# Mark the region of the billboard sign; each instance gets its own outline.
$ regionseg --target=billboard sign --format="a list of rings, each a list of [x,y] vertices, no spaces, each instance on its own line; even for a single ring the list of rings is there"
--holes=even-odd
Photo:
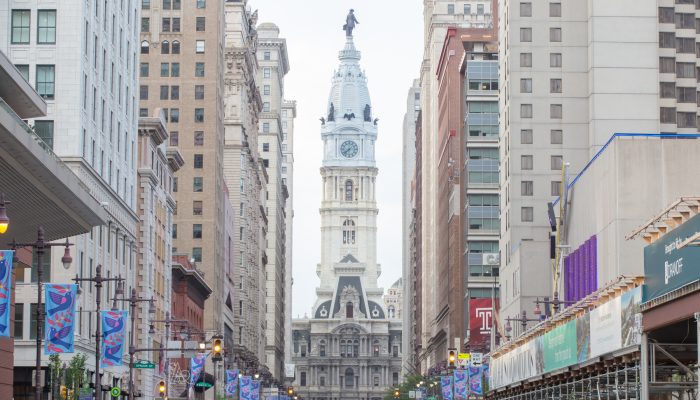
[[[687,246],[679,248],[680,244],[691,236],[700,231],[700,213],[676,228],[667,233],[660,239],[644,248],[644,263],[645,281],[643,298],[644,302],[649,301],[700,279],[700,271],[690,266],[700,264],[700,249],[696,246]]]

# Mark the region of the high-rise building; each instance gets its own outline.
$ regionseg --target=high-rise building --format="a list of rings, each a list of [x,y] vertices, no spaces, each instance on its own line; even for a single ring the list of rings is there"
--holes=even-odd
[[[196,262],[213,291],[210,301],[206,302],[203,325],[206,330],[221,334],[225,331],[224,320],[233,320],[233,310],[225,305],[233,290],[231,281],[233,272],[225,266],[227,243],[224,237],[226,231],[224,210],[225,192],[223,170],[223,31],[223,0],[202,0],[187,2],[177,0],[139,1],[141,10],[138,70],[140,78],[138,91],[140,116],[150,116],[156,108],[162,108],[170,134],[169,145],[179,147],[185,164],[174,176],[173,190],[177,205],[172,227],[173,253],[186,253]]]
[[[70,238],[74,263],[66,271],[59,261],[64,250],[55,247],[46,261],[43,282],[70,283],[73,277],[94,277],[97,265],[101,266],[102,276],[125,278],[125,290],[135,287],[138,217],[136,210],[137,81],[139,4],[135,2],[86,1],[72,0],[49,3],[35,0],[17,1],[4,2],[0,16],[0,25],[8,27],[0,32],[0,46],[28,82],[33,85],[47,103],[47,116],[30,121],[30,125],[47,146],[81,179],[82,185],[107,211],[107,224],[93,229],[89,233]],[[16,313],[24,315],[27,326],[15,340],[15,398],[34,391],[31,371],[35,362],[35,325],[30,317],[36,313],[36,267],[16,280]],[[94,332],[98,319],[95,311],[96,291],[92,282],[82,282],[82,294],[77,302],[78,315],[75,343],[76,351],[85,354],[88,375],[94,374]],[[122,374],[102,370],[102,382],[126,387]],[[115,283],[109,282],[103,286],[101,304],[107,308],[114,296]],[[46,225],[47,230],[56,229]]]
[[[266,329],[265,303],[266,299],[266,271],[269,260],[266,247],[269,221],[266,206],[266,194],[269,176],[259,151],[259,139],[260,119],[263,112],[270,117],[270,112],[263,108],[262,94],[257,80],[258,68],[257,50],[258,36],[256,28],[257,14],[252,13],[246,1],[225,3],[225,82],[223,102],[225,111],[224,174],[226,184],[231,188],[230,201],[238,211],[235,223],[238,229],[235,246],[233,285],[237,288],[234,294],[233,334],[235,339],[231,354],[232,360],[239,369],[265,371],[260,367],[265,363]],[[268,68],[264,74],[271,74],[272,69]]]
[[[501,268],[500,318],[514,317],[523,312],[532,312],[535,298],[553,295],[553,262],[550,258],[550,224],[547,205],[558,197],[562,183],[582,170],[590,158],[616,132],[695,131],[696,102],[685,96],[696,87],[695,50],[687,50],[694,45],[695,33],[681,21],[695,11],[695,3],[648,0],[633,3],[635,12],[622,12],[620,3],[575,2],[557,1],[544,2],[501,0],[499,6],[500,135],[501,189]],[[566,252],[566,248],[552,248],[551,253]],[[619,35],[620,28],[631,35]],[[514,324],[515,335],[521,329]]]
[[[402,278],[399,278],[387,291],[384,296],[384,305],[387,312],[387,319],[394,319],[403,320],[403,301],[404,295]]]
[[[287,188],[288,196],[285,206],[285,265],[284,280],[285,288],[284,313],[285,317],[284,322],[284,330],[285,334],[284,339],[285,355],[284,360],[286,364],[291,364],[291,354],[292,332],[291,328],[292,310],[293,268],[293,226],[294,212],[293,201],[294,147],[294,141],[295,137],[294,124],[296,116],[296,101],[284,100],[282,106],[282,182]]]
[[[288,188],[282,178],[287,172],[284,164],[285,152],[283,148],[285,126],[290,122],[283,117],[284,101],[284,77],[289,69],[286,40],[279,37],[279,28],[271,23],[263,23],[257,26],[258,39],[257,54],[258,69],[256,78],[262,91],[261,95],[263,106],[259,122],[258,150],[268,177],[268,183],[265,188],[265,197],[263,202],[268,220],[266,247],[267,262],[265,274],[265,322],[266,328],[265,363],[274,377],[284,377],[284,363],[285,319],[289,315],[285,313],[286,248],[286,201],[289,196]]]
[[[408,92],[403,124],[402,157],[402,264],[403,302],[402,306],[403,312],[402,316],[404,327],[404,332],[402,338],[402,345],[404,358],[403,363],[406,370],[413,371],[415,367],[415,352],[413,351],[415,338],[414,331],[415,318],[413,294],[416,288],[415,263],[414,221],[415,211],[414,203],[416,156],[416,124],[420,110],[420,81],[416,78]]]
[[[377,171],[375,159],[375,145],[377,138],[377,119],[373,116],[365,72],[359,67],[360,53],[355,48],[351,32],[346,31],[346,44],[339,54],[340,65],[334,73],[325,115],[321,122],[321,135],[323,142],[321,221],[321,259],[316,271],[320,281],[311,317],[292,321],[293,341],[292,361],[296,368],[294,387],[302,398],[324,398],[381,399],[389,387],[397,385],[402,374],[401,368],[401,319],[387,319],[387,311],[383,304],[383,289],[378,286],[377,280],[381,270],[376,258],[377,247],[376,218],[378,211],[376,200]]]
[[[438,274],[438,198],[438,186],[441,181],[439,177],[438,160],[441,150],[437,133],[439,113],[437,71],[448,27],[471,28],[493,28],[493,14],[495,0],[478,0],[463,2],[452,0],[424,0],[424,52],[420,79],[421,101],[421,132],[420,155],[415,155],[421,159],[420,184],[420,209],[417,209],[421,232],[416,235],[420,240],[420,252],[421,288],[416,290],[421,295],[420,348],[417,363],[421,363],[421,370],[425,371],[446,358],[446,352],[430,345],[431,339],[439,337],[439,331],[435,322],[441,307],[438,289],[441,278]],[[454,344],[450,338],[450,348]]]
[[[164,321],[171,313],[172,293],[172,234],[171,229],[174,210],[176,206],[172,191],[172,181],[174,173],[184,165],[184,161],[177,147],[167,146],[169,134],[167,130],[164,115],[160,109],[155,109],[153,117],[139,117],[137,150],[138,148],[137,210],[139,217],[137,264],[137,290],[141,297],[154,299],[155,314],[149,315],[149,304],[145,302],[139,304],[136,345],[140,348],[152,348],[167,347],[165,323],[150,320]],[[159,364],[159,368],[138,371],[136,383],[137,387],[145,388],[145,396],[155,397],[159,395],[156,388],[157,380],[165,378],[166,360],[157,352],[146,352],[138,357]]]

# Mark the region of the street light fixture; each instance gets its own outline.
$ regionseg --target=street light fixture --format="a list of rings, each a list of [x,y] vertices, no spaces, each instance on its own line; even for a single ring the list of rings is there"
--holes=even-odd
[[[4,234],[8,229],[10,220],[6,212],[6,204],[8,204],[11,202],[4,200],[4,193],[0,193],[0,234]]]
[[[40,226],[37,231],[37,240],[33,243],[16,243],[13,239],[12,246],[13,250],[26,247],[36,250],[37,293],[36,324],[36,354],[35,377],[35,400],[40,400],[42,388],[41,375],[41,357],[43,318],[42,302],[43,270],[43,254],[52,247],[59,246],[65,246],[65,251],[62,260],[64,268],[69,268],[72,261],[69,248],[72,244],[66,239],[65,243],[49,243],[45,242],[44,228]],[[6,231],[9,221],[4,210],[4,204],[9,203],[4,200],[4,195],[0,195],[0,217],[4,214],[5,226]],[[13,257],[13,261],[19,260],[15,251]],[[0,219],[1,224],[3,220]]]
[[[80,278],[77,273],[73,280],[77,284],[81,282],[91,282],[95,283],[96,293],[96,314],[95,349],[95,398],[97,399],[101,392],[100,359],[101,354],[100,350],[101,344],[101,322],[100,318],[101,304],[101,290],[104,282],[114,281],[117,282],[117,291],[119,288],[120,284],[124,279],[120,277],[106,278],[102,276],[102,265],[98,264],[95,269],[95,276],[88,278]],[[65,269],[67,269],[72,260],[67,247],[61,260]]]
[[[129,400],[133,400],[134,396],[134,384],[133,380],[134,358],[136,351],[134,344],[135,324],[135,309],[138,302],[149,302],[149,306],[148,313],[151,315],[155,314],[155,305],[153,297],[149,299],[137,297],[136,289],[132,287],[130,295],[128,298],[123,297],[124,292],[123,281],[118,284],[117,291],[122,297],[115,296],[114,301],[114,307],[116,308],[116,301],[128,302],[130,309],[129,311],[131,323],[130,327],[129,350],[129,393],[128,391]]]

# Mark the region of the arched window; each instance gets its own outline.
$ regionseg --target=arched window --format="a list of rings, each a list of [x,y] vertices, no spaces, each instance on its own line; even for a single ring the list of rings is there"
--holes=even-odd
[[[167,40],[163,40],[161,44],[161,53],[164,54],[169,54],[170,52],[170,44]]]
[[[346,180],[345,185],[345,200],[348,201],[353,201],[353,181],[351,180]]]
[[[390,319],[395,317],[395,309],[393,305],[388,307],[388,318],[390,318]]]
[[[350,388],[354,387],[354,373],[352,369],[348,367],[345,371],[345,386],[346,388]]]
[[[348,219],[343,222],[343,244],[355,244],[356,237],[355,228],[355,221]]]
[[[149,54],[150,47],[149,42],[144,40],[144,41],[141,42],[141,54]]]
[[[177,40],[173,40],[172,45],[172,54],[180,54],[180,42]]]
[[[353,303],[351,302],[347,302],[346,305],[346,318],[353,318]]]

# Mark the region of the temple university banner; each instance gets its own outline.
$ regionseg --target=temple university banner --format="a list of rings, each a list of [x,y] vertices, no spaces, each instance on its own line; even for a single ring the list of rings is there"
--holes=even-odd
[[[44,354],[74,353],[75,308],[75,302],[77,291],[77,284],[53,284],[49,283],[44,286],[45,292],[45,339]]]
[[[12,292],[11,287],[13,252],[12,250],[2,250],[0,253],[0,336],[9,337],[10,335],[10,317],[11,295]]]
[[[443,398],[445,400],[452,400],[452,377],[450,376],[444,376],[440,378]]]
[[[488,352],[490,344],[490,339],[492,324],[493,311],[491,298],[469,299],[469,311],[470,319],[469,323],[470,337],[470,345],[473,350],[480,350]],[[495,306],[498,307],[498,301]]]
[[[454,370],[454,400],[466,400],[468,396],[467,384],[468,380],[467,371],[465,370]]]
[[[125,333],[126,321],[128,317],[128,310],[119,310],[115,311],[101,311],[102,334],[103,340],[101,352],[101,367],[119,366],[123,364],[123,358],[125,343]]]
[[[243,376],[239,378],[240,388],[240,400],[253,400],[253,393],[252,395],[253,387],[253,379],[249,376]]]
[[[235,396],[237,391],[239,375],[239,370],[226,370],[226,381],[225,392],[226,396]]]

